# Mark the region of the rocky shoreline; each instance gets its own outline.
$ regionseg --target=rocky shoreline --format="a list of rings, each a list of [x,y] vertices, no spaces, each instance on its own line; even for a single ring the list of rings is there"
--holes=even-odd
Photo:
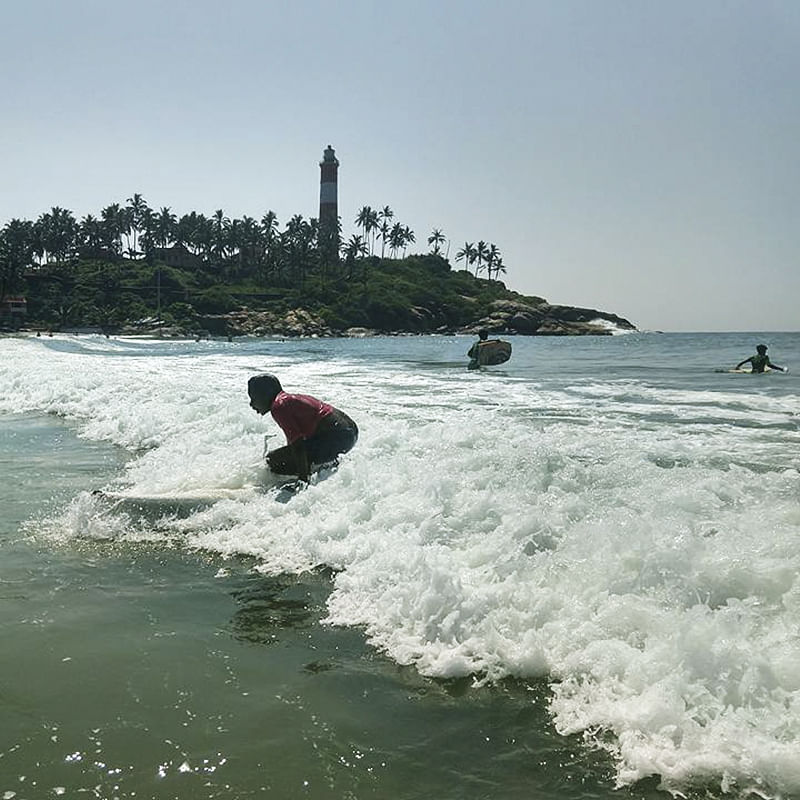
[[[455,327],[444,324],[435,314],[424,308],[411,309],[415,324],[405,329],[382,329],[355,327],[336,329],[329,326],[321,316],[303,309],[294,309],[284,313],[243,308],[223,314],[201,316],[193,327],[160,325],[154,316],[116,329],[78,326],[60,329],[67,333],[96,333],[113,335],[170,338],[226,338],[245,337],[314,338],[361,337],[388,335],[475,335],[481,328],[493,335],[558,336],[603,336],[638,330],[631,322],[615,314],[594,309],[549,304],[545,302],[535,304],[512,300],[497,300],[492,302],[488,314],[462,326]],[[49,332],[48,328],[24,327],[17,332]]]
[[[442,323],[435,314],[424,308],[413,308],[416,323],[412,329],[387,331],[360,327],[333,329],[318,315],[303,309],[294,309],[282,314],[270,311],[261,311],[242,308],[225,314],[201,316],[196,327],[190,330],[180,327],[159,327],[156,320],[150,319],[125,327],[116,333],[123,335],[157,335],[176,338],[213,336],[217,337],[264,336],[321,338],[326,337],[360,337],[381,335],[428,334],[474,334],[483,328],[493,335],[568,336],[573,335],[603,336],[637,329],[631,322],[614,314],[593,309],[554,305],[548,303],[532,304],[510,300],[496,300],[491,305],[489,314],[475,320],[468,325],[454,328]]]

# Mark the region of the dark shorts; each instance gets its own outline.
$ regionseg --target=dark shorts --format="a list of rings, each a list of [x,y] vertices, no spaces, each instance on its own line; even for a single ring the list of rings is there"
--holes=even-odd
[[[309,463],[317,465],[332,461],[339,455],[347,452],[356,444],[358,436],[358,429],[355,422],[342,412],[336,410],[332,416],[332,419],[325,430],[307,439],[305,442]]]

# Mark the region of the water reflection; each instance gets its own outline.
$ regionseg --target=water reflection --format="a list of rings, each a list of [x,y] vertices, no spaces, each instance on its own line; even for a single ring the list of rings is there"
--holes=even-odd
[[[235,638],[255,644],[273,644],[280,640],[280,632],[285,629],[308,630],[315,627],[325,612],[324,604],[330,589],[330,583],[323,574],[296,576],[291,575],[269,576],[254,573],[242,577],[242,585],[230,592],[238,607],[230,622]]]

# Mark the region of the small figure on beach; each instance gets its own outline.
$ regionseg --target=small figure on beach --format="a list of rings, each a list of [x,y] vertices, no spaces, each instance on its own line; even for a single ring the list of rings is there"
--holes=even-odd
[[[283,475],[296,475],[307,483],[312,472],[321,465],[337,460],[338,456],[351,450],[358,438],[358,429],[356,423],[342,411],[310,395],[285,393],[277,377],[271,374],[263,373],[250,378],[248,382],[250,405],[258,414],[263,415],[269,412],[286,436],[287,445],[267,453],[267,462],[273,472]]]
[[[786,371],[786,368],[777,365],[771,362],[767,353],[767,345],[761,344],[756,346],[757,354],[745,359],[736,365],[735,369],[741,368],[745,363],[751,363],[752,373],[763,373],[767,367],[784,372]]]

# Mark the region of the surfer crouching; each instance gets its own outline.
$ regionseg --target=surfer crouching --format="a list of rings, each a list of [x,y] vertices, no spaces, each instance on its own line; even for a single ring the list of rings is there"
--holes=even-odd
[[[756,346],[757,354],[742,361],[736,365],[735,369],[741,368],[745,363],[751,363],[752,373],[763,373],[767,367],[781,371],[786,371],[785,368],[772,363],[767,354],[767,345],[761,344]]]
[[[251,377],[248,382],[248,391],[251,407],[261,415],[271,412],[273,418],[286,435],[287,445],[269,452],[267,456],[267,462],[273,472],[280,474],[297,475],[306,482],[314,468],[336,459],[338,455],[348,452],[356,443],[358,436],[358,429],[355,422],[338,409],[309,395],[285,393],[277,377],[271,374],[264,373]]]

